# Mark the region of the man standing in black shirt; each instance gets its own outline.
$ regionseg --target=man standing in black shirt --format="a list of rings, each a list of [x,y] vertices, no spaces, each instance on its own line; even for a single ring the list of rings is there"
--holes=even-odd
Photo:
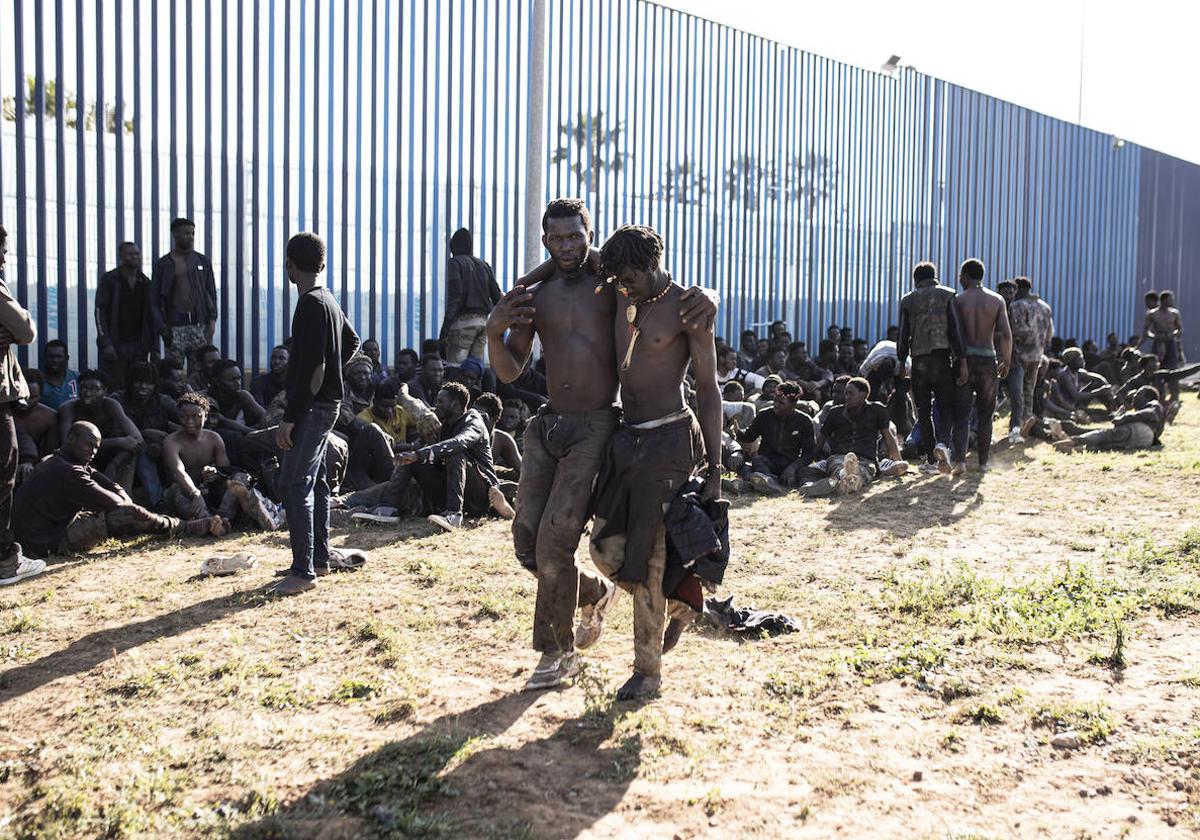
[[[830,456],[804,470],[804,484],[800,489],[801,495],[821,496],[856,492],[868,486],[877,474],[899,476],[907,472],[908,464],[902,461],[896,437],[890,428],[888,410],[882,403],[868,402],[870,386],[866,379],[855,377],[846,384],[844,404],[834,406],[821,426],[817,447],[822,448],[825,441],[829,442]],[[887,449],[888,458],[876,461],[881,437]]]
[[[274,588],[278,595],[294,595],[316,588],[315,577],[329,573],[329,489],[325,471],[327,438],[334,425],[343,393],[342,367],[359,347],[359,338],[330,292],[319,281],[325,266],[325,245],[318,235],[305,232],[291,237],[286,248],[286,268],[290,281],[297,286],[298,296],[292,324],[293,352],[287,371],[287,407],[276,431],[276,442],[284,454],[277,485],[287,514],[293,562],[289,572]]]
[[[769,495],[781,495],[787,486],[798,487],[801,468],[808,464],[815,452],[813,424],[811,418],[796,407],[802,395],[800,386],[791,381],[780,384],[775,390],[773,409],[760,411],[751,424],[739,437],[739,442],[746,443],[761,439],[759,450],[752,460],[748,479],[757,491]]]
[[[113,390],[125,389],[130,368],[140,362],[146,362],[156,345],[149,309],[150,279],[141,271],[141,251],[135,243],[123,242],[118,246],[119,266],[103,275],[98,283],[95,300],[95,318],[97,330],[97,344],[100,351],[100,367],[109,379]]]
[[[451,257],[447,266],[447,294],[445,316],[440,335],[445,344],[446,361],[451,365],[460,365],[468,357],[482,358],[486,342],[486,319],[502,296],[494,276],[492,267],[472,254],[473,245],[471,232],[464,228],[455,232],[450,240]],[[428,400],[436,399],[437,389],[426,395]]]

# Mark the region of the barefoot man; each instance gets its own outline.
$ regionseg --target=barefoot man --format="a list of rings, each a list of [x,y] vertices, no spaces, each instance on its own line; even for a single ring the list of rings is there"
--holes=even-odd
[[[959,279],[963,289],[955,296],[955,306],[963,338],[967,375],[966,382],[960,380],[955,393],[953,438],[954,458],[953,475],[960,475],[965,469],[972,403],[975,409],[977,428],[977,449],[980,472],[986,472],[992,436],[992,426],[999,380],[1007,377],[1012,351],[1012,335],[1004,299],[998,294],[983,287],[984,265],[977,259],[968,259],[962,264]]]
[[[504,296],[491,313],[487,327],[489,352],[496,375],[506,384],[517,379],[530,359],[535,332],[543,346],[550,402],[528,424],[513,530],[515,554],[523,566],[538,575],[538,590],[534,617],[533,646],[542,656],[526,686],[531,689],[551,688],[573,677],[581,667],[576,649],[595,642],[616,589],[610,581],[576,567],[575,556],[586,520],[593,484],[618,418],[613,406],[617,391],[617,362],[613,328],[617,304],[615,291],[586,262],[593,235],[589,211],[578,198],[551,201],[543,217],[543,243],[550,252],[551,278],[532,289],[520,284]],[[689,304],[682,316],[710,326],[716,306],[697,290],[688,290]],[[583,607],[579,640],[573,625],[576,605]]]
[[[614,232],[600,251],[605,273],[614,277],[624,295],[618,298],[615,334],[624,417],[610,443],[606,463],[600,475],[591,548],[596,567],[620,583],[634,598],[634,673],[618,692],[619,701],[650,695],[659,689],[667,604],[662,585],[667,557],[664,512],[710,451],[719,455],[708,461],[703,494],[705,501],[719,498],[722,431],[722,399],[716,375],[716,353],[712,329],[696,321],[683,322],[683,291],[662,266],[663,239],[649,227],[626,225]],[[690,362],[693,367],[700,422],[683,401],[681,387]],[[672,599],[672,620],[691,608]]]

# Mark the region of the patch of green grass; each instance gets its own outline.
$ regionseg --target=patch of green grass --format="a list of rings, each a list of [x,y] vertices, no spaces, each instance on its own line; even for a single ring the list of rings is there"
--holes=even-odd
[[[941,612],[973,602],[995,586],[992,582],[980,577],[964,563],[960,562],[933,575],[923,575],[907,578],[901,578],[893,574],[886,580],[882,598],[885,608],[895,613],[912,615],[926,620]]]
[[[1087,702],[1049,703],[1037,708],[1032,719],[1032,726],[1040,728],[1048,728],[1056,732],[1073,731],[1079,736],[1081,743],[1085,745],[1107,741],[1116,730],[1116,721],[1106,702],[1100,701]]]
[[[980,725],[994,725],[1003,722],[1003,716],[999,708],[995,705],[987,703],[979,703],[966,708],[961,712],[959,719],[965,722],[970,722]]]
[[[265,708],[277,711],[283,711],[312,708],[316,699],[311,692],[305,691],[294,685],[276,683],[269,684],[259,696],[259,704]]]
[[[866,643],[859,643],[845,660],[850,670],[868,682],[879,679],[893,679],[912,678],[924,681],[927,673],[940,667],[945,663],[946,651],[938,642],[914,640],[894,647],[876,647]]]
[[[5,621],[0,634],[7,635],[13,635],[31,632],[41,628],[41,621],[34,613],[22,607],[18,607]]]
[[[369,699],[382,693],[382,687],[375,683],[367,680],[348,678],[341,682],[331,694],[331,699],[340,702],[355,702]]]
[[[1117,617],[1114,621],[1114,639],[1112,649],[1106,654],[1097,652],[1092,654],[1088,659],[1089,663],[1103,666],[1116,670],[1124,669],[1127,665],[1127,659],[1125,653],[1125,635],[1124,622]]]

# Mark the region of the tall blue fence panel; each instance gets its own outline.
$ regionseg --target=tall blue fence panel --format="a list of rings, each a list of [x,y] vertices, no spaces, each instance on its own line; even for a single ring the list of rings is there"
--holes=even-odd
[[[477,250],[506,286],[526,270],[523,242],[540,219],[524,217],[529,175],[541,174],[543,199],[572,194],[588,200],[600,240],[623,222],[651,223],[666,237],[669,267],[680,281],[713,287],[723,296],[719,329],[727,338],[783,317],[798,337],[815,343],[834,322],[873,340],[892,322],[915,261],[933,259],[948,282],[967,256],[984,260],[989,282],[1026,274],[1054,307],[1060,335],[1082,338],[1135,330],[1141,289],[1174,287],[1187,320],[1196,321],[1200,167],[903,68],[893,77],[843,64],[641,0],[545,0],[545,45],[532,43],[532,0],[0,0],[0,219],[11,233],[7,279],[41,324],[41,338],[65,337],[77,366],[94,362],[93,290],[125,238],[141,244],[145,266],[170,247],[169,220],[180,214],[196,219],[198,247],[213,260],[219,288],[221,351],[257,368],[288,333],[293,296],[286,280],[283,244],[296,230],[316,230],[328,241],[328,283],[364,335],[380,338],[386,356],[438,334],[442,318],[447,240],[460,225],[474,230]],[[531,96],[541,97],[544,148],[529,158]],[[1192,332],[1184,331],[1194,358],[1200,354]],[[530,66],[546,70],[540,89]]]

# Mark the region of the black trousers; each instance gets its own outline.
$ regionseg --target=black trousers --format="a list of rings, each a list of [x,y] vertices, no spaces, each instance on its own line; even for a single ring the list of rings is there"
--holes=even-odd
[[[952,430],[956,388],[954,374],[950,361],[949,351],[939,350],[924,355],[912,357],[911,387],[921,434],[921,453],[928,461],[932,456],[935,444],[950,444]],[[933,415],[933,400],[938,403],[938,422],[935,430]]]
[[[0,559],[5,558],[10,553],[13,541],[11,526],[11,515],[16,473],[19,459],[16,427],[13,418],[10,404],[2,404],[0,408]]]

